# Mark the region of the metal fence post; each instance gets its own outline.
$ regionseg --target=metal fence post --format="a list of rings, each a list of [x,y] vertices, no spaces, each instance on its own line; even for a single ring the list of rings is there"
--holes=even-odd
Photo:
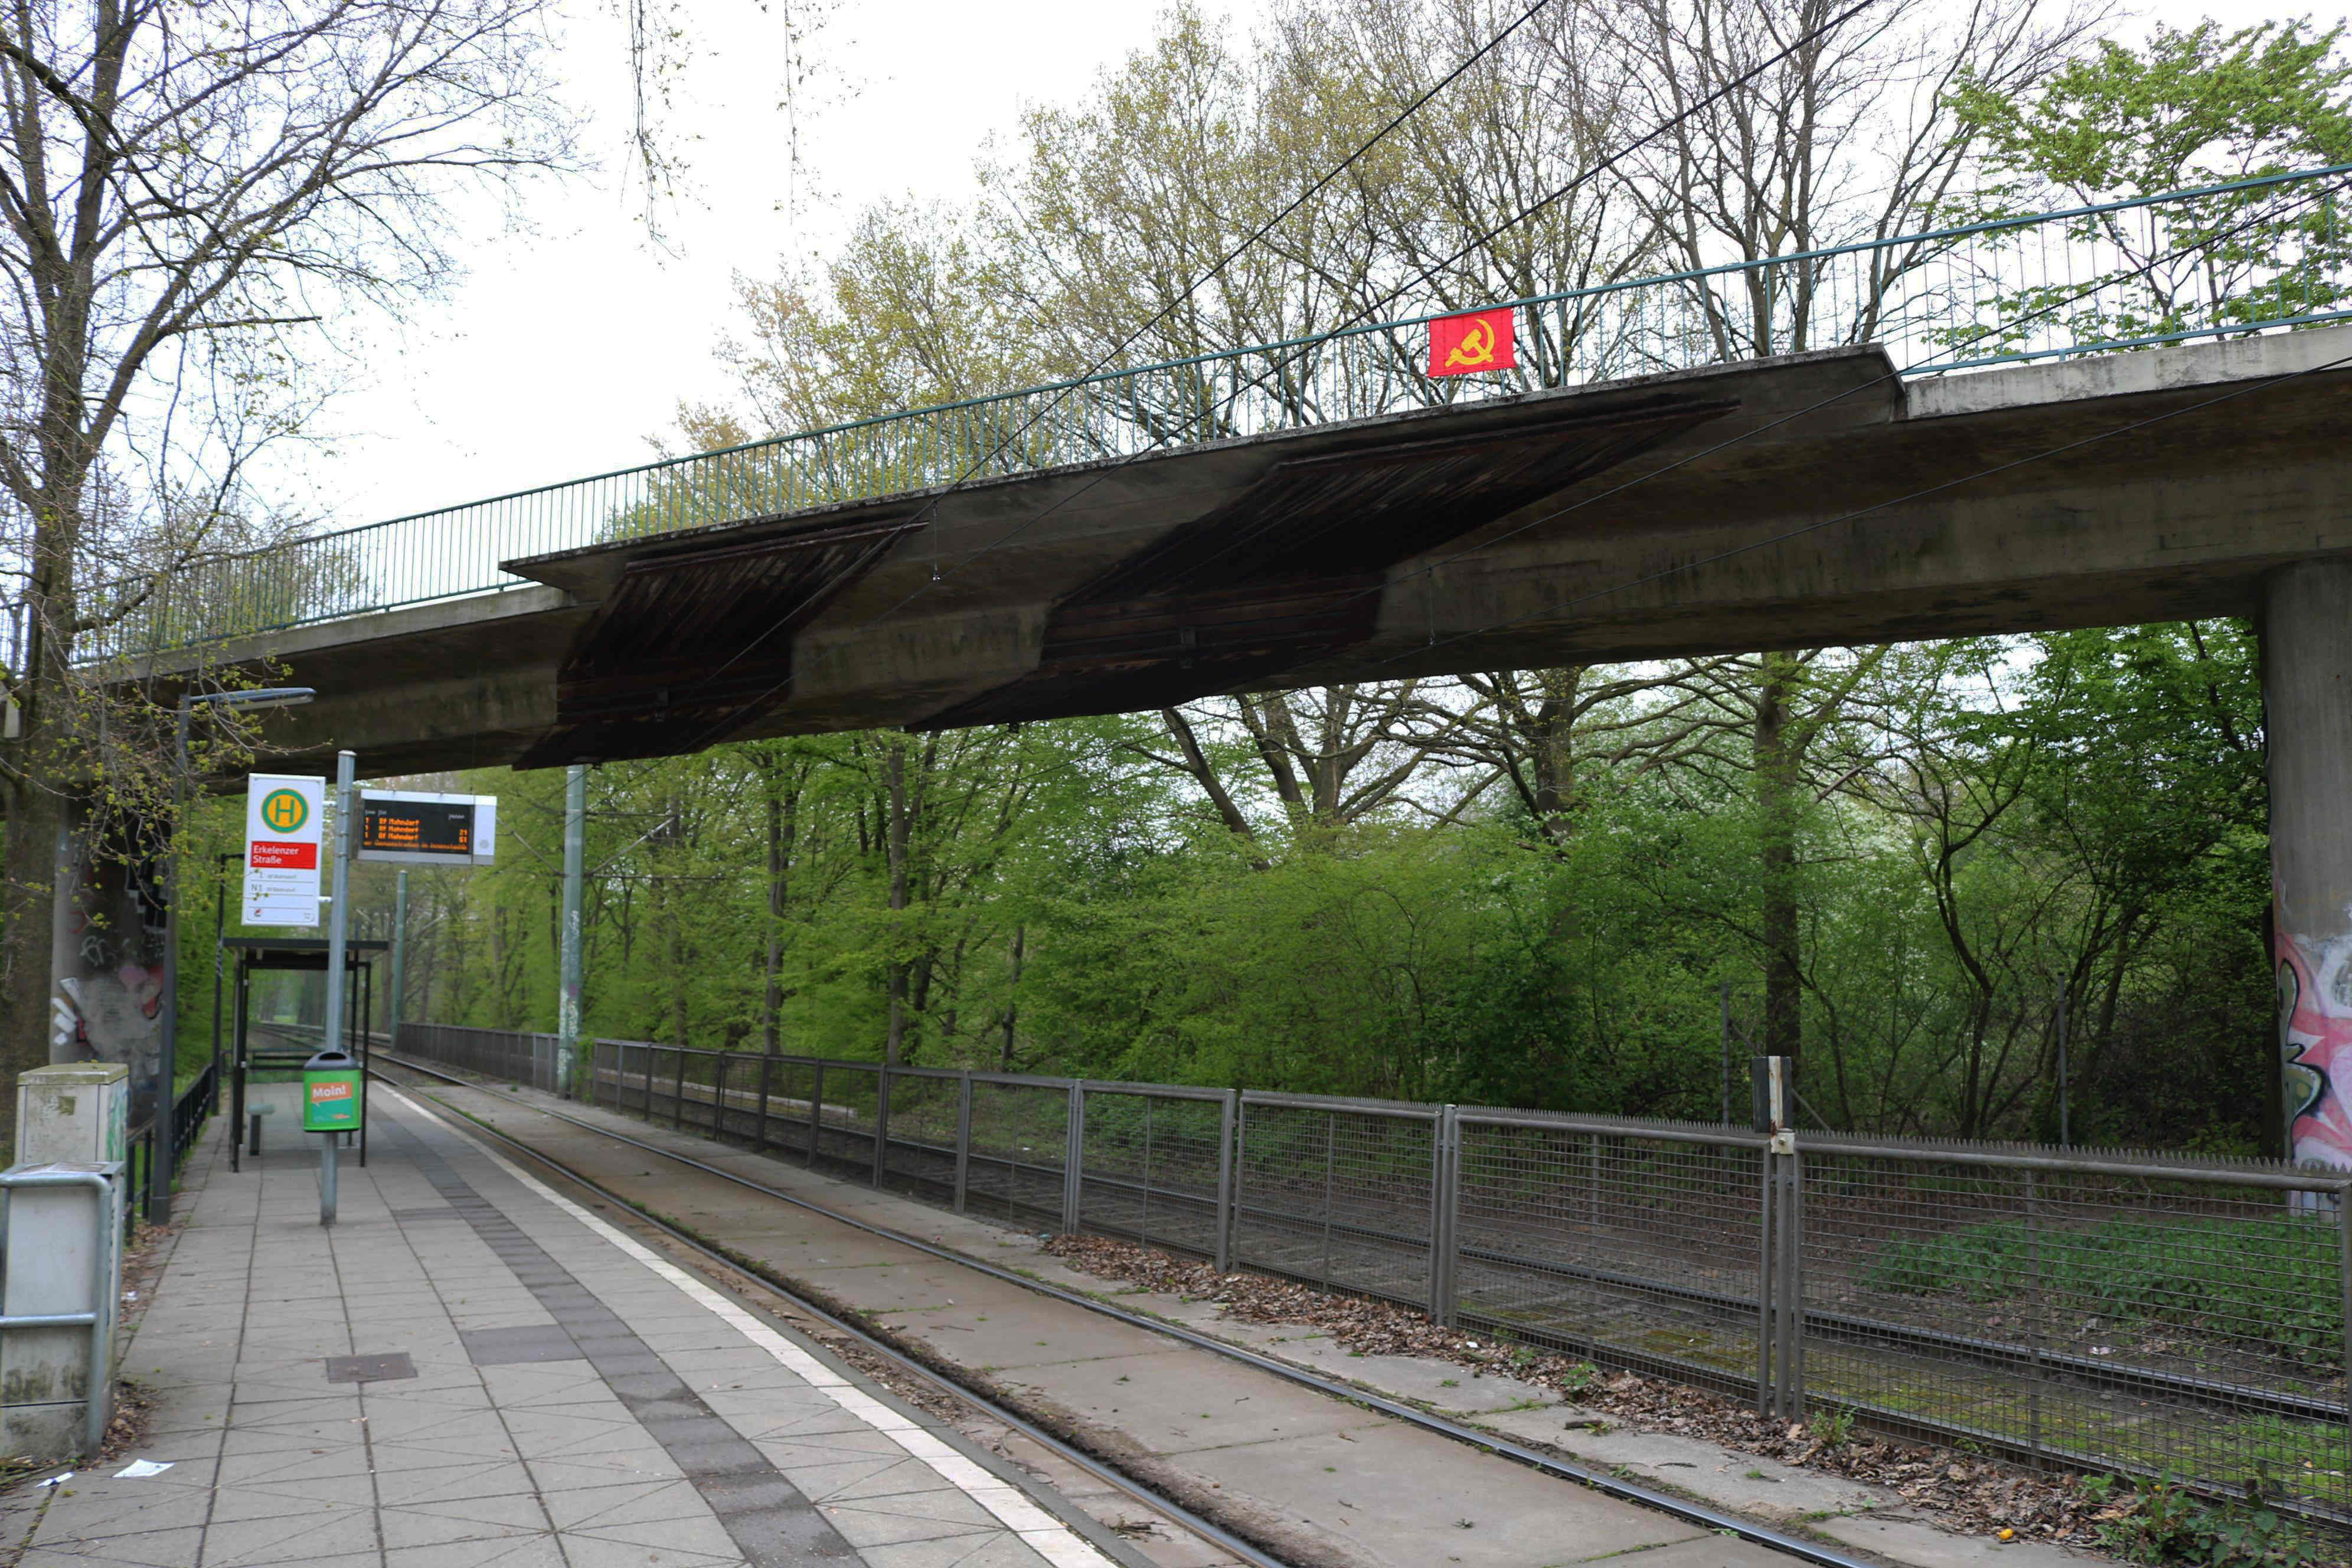
[[[649,1123],[652,1120],[654,1111],[654,1095],[653,1085],[656,1058],[655,1048],[649,1044],[645,1044],[641,1047],[645,1058],[643,1113]]]
[[[969,1071],[959,1074],[959,1097],[956,1139],[953,1211],[962,1215],[967,1209],[971,1138],[972,1082]]]
[[[725,1111],[730,1056],[725,1052],[714,1057],[713,1079],[710,1122],[711,1134],[714,1141],[723,1141],[725,1133]]]
[[[1082,1172],[1085,1106],[1082,1082],[1073,1081],[1069,1088],[1066,1138],[1062,1229],[1066,1235],[1077,1231],[1082,1200]]]
[[[1757,1411],[1760,1417],[1775,1414],[1772,1375],[1775,1284],[1774,1194],[1777,1179],[1776,1160],[1768,1144],[1759,1151],[1759,1231]]]
[[[1232,1269],[1235,1215],[1238,1204],[1237,1174],[1240,1110],[1239,1090],[1224,1089],[1220,1104],[1219,1162],[1214,1266],[1220,1274]]]
[[[2029,1440],[2037,1469],[2044,1464],[2042,1426],[2041,1395],[2047,1310],[2041,1251],[2040,1202],[2037,1173],[2029,1166],[2021,1173],[2024,1190],[2030,1277],[2028,1310],[2032,1318],[2027,1331],[2032,1384],[2028,1392]]]
[[[1449,1103],[1441,1108],[1433,1126],[1429,1315],[1433,1322],[1451,1327],[1455,1316],[1454,1282],[1460,1169],[1460,1135],[1457,1107]]]
[[[1782,1219],[1786,1237],[1783,1278],[1784,1307],[1783,1414],[1791,1420],[1803,1420],[1807,1410],[1803,1368],[1804,1346],[1803,1258],[1803,1188],[1801,1155],[1792,1148],[1783,1160],[1786,1184]]]
[[[810,1126],[806,1163],[814,1169],[821,1152],[821,1133],[824,1096],[824,1066],[821,1059],[814,1064],[810,1103]]]
[[[874,1118],[874,1141],[871,1184],[878,1190],[883,1186],[886,1169],[891,1079],[889,1065],[885,1063],[878,1068],[877,1075],[877,1099]]]
[[[682,1131],[685,1102],[684,1089],[688,1054],[684,1047],[672,1047],[676,1059],[673,1101],[673,1129]]]
[[[767,1130],[769,1115],[770,1082],[773,1062],[773,1054],[763,1052],[760,1059],[759,1080],[752,1146],[755,1152],[764,1152],[768,1145]]]
[[[2346,1420],[2348,1438],[2352,1438],[2352,1183],[2338,1187],[2336,1196],[2336,1219],[2339,1234],[2339,1285],[2340,1307],[2343,1316],[2343,1349],[2346,1376]]]

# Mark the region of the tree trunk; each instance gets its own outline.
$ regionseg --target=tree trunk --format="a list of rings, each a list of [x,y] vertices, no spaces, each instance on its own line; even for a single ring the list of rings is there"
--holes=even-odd
[[[886,841],[889,878],[888,906],[895,916],[908,907],[908,847],[909,833],[905,742],[895,739],[887,749],[886,768],[889,814]],[[895,918],[891,925],[892,955],[887,964],[888,1019],[885,1060],[891,1067],[900,1064],[906,1026],[910,965],[898,952],[904,936]]]
[[[6,823],[0,829],[5,839],[5,879],[0,879],[0,1067],[11,1087],[17,1073],[47,1065],[51,985],[51,962],[59,837],[69,826],[69,807],[64,798],[40,787],[11,791]],[[14,1093],[0,1093],[0,1121],[9,1150],[14,1151]]]
[[[1764,947],[1764,1049],[1766,1054],[1798,1058],[1802,1043],[1799,914],[1795,873],[1798,758],[1788,733],[1789,708],[1799,678],[1796,662],[1784,654],[1762,654],[1755,714],[1754,752],[1761,868],[1759,928]]]
[[[781,933],[786,908],[790,863],[796,837],[798,789],[779,790],[772,774],[766,805],[767,836],[768,925],[766,942],[762,1017],[763,1044],[766,1053],[772,1056],[780,1051],[781,965]]]
[[[1008,994],[1002,1026],[1002,1042],[999,1071],[1013,1071],[1017,1016],[1017,988],[1021,979],[1025,950],[1025,924],[1018,924],[1011,944]]]

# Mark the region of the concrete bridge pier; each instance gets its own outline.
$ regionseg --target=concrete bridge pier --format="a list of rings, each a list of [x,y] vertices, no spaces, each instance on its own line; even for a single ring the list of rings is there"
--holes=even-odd
[[[2271,574],[2264,584],[2263,668],[2279,1027],[2286,1137],[2293,1157],[2352,1170],[2352,562],[2330,560],[2298,563]]]

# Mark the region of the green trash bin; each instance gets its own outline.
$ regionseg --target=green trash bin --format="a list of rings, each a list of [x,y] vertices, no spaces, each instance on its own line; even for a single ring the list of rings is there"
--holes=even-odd
[[[350,1132],[361,1126],[361,1065],[344,1051],[334,1050],[319,1052],[303,1065],[303,1132]]]

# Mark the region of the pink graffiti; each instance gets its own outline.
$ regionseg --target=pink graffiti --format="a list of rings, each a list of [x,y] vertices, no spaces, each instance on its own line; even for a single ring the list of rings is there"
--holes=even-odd
[[[2352,1170],[2352,1107],[2346,1099],[2352,1090],[2352,931],[2321,942],[2288,932],[2282,921],[2277,931],[2279,1015],[2286,1110],[2294,1160]]]
[[[159,1016],[163,980],[162,965],[148,967],[126,961],[119,967],[117,980],[131,995],[142,1016],[152,1019]]]

